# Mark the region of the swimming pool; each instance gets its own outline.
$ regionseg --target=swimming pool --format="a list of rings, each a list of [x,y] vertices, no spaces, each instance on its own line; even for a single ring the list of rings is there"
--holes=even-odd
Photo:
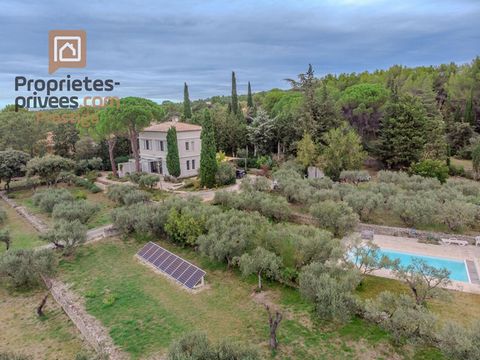
[[[449,270],[450,274],[449,279],[457,281],[465,282],[469,283],[469,277],[466,266],[464,261],[460,260],[455,260],[443,258],[406,253],[390,250],[384,249],[380,249],[381,253],[386,256],[393,260],[399,259],[400,265],[407,266],[411,264],[413,258],[418,258],[424,260],[427,264],[436,268],[445,268]]]

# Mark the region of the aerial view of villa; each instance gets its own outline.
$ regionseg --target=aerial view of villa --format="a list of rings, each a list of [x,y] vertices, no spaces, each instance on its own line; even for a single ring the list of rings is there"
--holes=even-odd
[[[205,1],[77,2],[1,0],[0,111],[0,360],[480,360],[480,26],[480,2],[476,0],[367,0]]]

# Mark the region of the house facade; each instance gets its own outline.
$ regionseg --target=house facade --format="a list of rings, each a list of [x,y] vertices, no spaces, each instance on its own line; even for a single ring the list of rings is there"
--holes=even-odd
[[[139,147],[141,168],[142,172],[153,173],[164,176],[169,175],[166,162],[166,158],[168,150],[167,141],[167,132],[171,127],[175,127],[177,134],[177,139],[181,172],[180,178],[190,177],[198,175],[200,163],[201,141],[200,137],[201,131],[201,126],[175,121],[170,121],[151,125],[139,133]],[[131,159],[125,163],[118,164],[118,171],[120,178],[129,173],[135,172],[135,160]]]

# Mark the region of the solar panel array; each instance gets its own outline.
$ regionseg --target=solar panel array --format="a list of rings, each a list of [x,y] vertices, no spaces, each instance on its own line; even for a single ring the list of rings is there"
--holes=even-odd
[[[149,241],[142,249],[138,251],[137,255],[142,259],[170,277],[176,281],[190,289],[193,289],[202,279],[206,273],[196,266],[154,243]]]

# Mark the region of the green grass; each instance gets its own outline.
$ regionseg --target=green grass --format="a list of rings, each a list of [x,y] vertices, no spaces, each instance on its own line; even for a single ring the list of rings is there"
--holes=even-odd
[[[11,207],[6,203],[0,199],[0,205],[8,215],[5,224],[1,226],[9,231],[11,238],[11,249],[29,249],[46,244],[39,239],[37,231],[21,216]],[[0,254],[6,251],[3,243],[0,246]]]
[[[62,310],[53,299],[49,298],[45,307],[45,318],[40,318],[36,315],[35,310],[46,292],[41,290],[25,291],[13,291],[0,284],[0,353],[6,351],[30,356],[34,359],[74,359],[77,353],[91,355],[93,351],[86,348],[80,334]]]
[[[166,242],[158,241],[162,245],[207,270],[207,288],[196,294],[191,294],[139,262],[134,255],[142,245],[139,241],[112,239],[81,248],[76,258],[72,260],[63,260],[60,266],[60,278],[72,284],[73,289],[84,297],[87,311],[100,320],[109,330],[114,342],[136,359],[164,353],[172,341],[186,331],[197,330],[204,331],[214,342],[227,338],[259,347],[267,359],[271,356],[267,348],[268,332],[267,314],[260,302],[265,300],[281,308],[285,318],[279,327],[278,338],[281,344],[276,359],[341,359],[364,358],[389,359],[403,352],[414,354],[410,348],[397,350],[391,345],[389,336],[377,327],[356,318],[346,325],[320,323],[312,320],[312,305],[301,298],[298,291],[272,283],[267,283],[268,291],[254,296],[255,278],[241,279],[236,271],[225,271],[225,266],[197,255],[189,249],[177,248]]]
[[[88,229],[96,228],[111,223],[110,212],[114,208],[115,204],[106,197],[104,193],[92,193],[83,188],[75,186],[68,186],[64,184],[59,184],[57,188],[65,188],[71,192],[74,196],[80,193],[86,195],[86,201],[99,205],[100,209],[87,224]],[[40,218],[49,226],[53,225],[53,220],[50,215],[44,212],[33,204],[32,197],[35,192],[31,189],[23,189],[25,190],[14,191],[9,194],[17,203],[26,207],[27,209]],[[47,188],[42,186],[42,187],[37,188],[37,192]]]

